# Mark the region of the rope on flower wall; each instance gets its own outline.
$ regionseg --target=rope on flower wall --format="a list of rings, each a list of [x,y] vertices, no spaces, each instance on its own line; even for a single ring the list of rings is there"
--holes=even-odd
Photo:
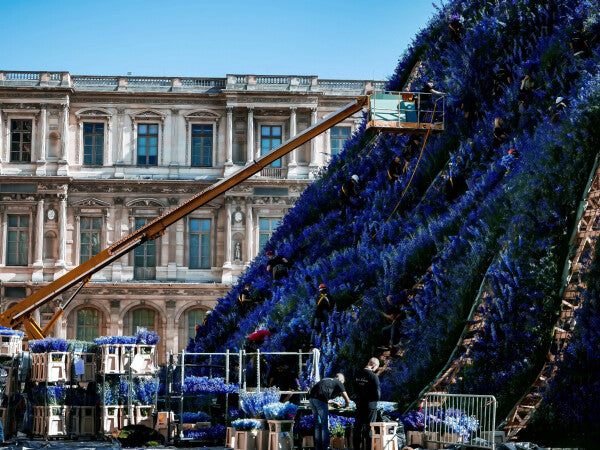
[[[407,185],[402,194],[400,199],[392,212],[386,221],[387,224],[400,205],[407,191],[410,186],[419,166],[428,138],[431,133],[431,129],[433,120],[434,119],[437,107],[437,102],[441,99],[439,98],[435,101],[432,115],[425,136],[421,150],[420,154],[415,167]]]

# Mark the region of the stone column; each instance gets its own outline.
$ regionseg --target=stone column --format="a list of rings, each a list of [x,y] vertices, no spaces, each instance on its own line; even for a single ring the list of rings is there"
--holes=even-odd
[[[311,139],[310,144],[310,167],[315,167],[317,166],[316,155],[317,157],[316,139]],[[317,109],[316,107],[311,109],[311,126],[315,125],[317,122]]]
[[[106,132],[105,143],[106,141],[105,149],[103,157],[104,163],[107,166],[111,166],[113,162],[112,147],[112,136],[113,134],[112,117],[109,117],[106,122]]]
[[[59,195],[60,200],[60,204],[58,214],[59,227],[58,248],[58,260],[56,265],[60,267],[66,267],[66,242],[67,222],[67,198],[65,194]]]
[[[2,169],[1,165],[4,161],[4,129],[3,112],[1,108],[0,109],[0,174],[2,173]]]
[[[231,204],[227,203],[225,210],[226,215],[225,238],[225,250],[224,267],[231,267],[231,263],[232,259],[231,255],[232,251],[232,238],[231,234],[232,230],[231,231],[232,225],[231,221],[232,209]]]
[[[247,131],[247,164],[250,164],[254,159],[254,126],[253,111],[253,107],[248,107]]]
[[[43,164],[45,163],[46,150],[47,134],[47,109],[45,104],[41,111],[41,133],[40,152],[38,160],[38,163]]]
[[[187,222],[187,220],[178,220],[175,226],[176,232],[176,240],[175,244],[176,248],[176,257],[175,259],[177,267],[181,267],[184,266],[185,256],[185,250],[186,246],[184,244],[184,226]]]
[[[69,104],[65,103],[63,106],[63,112],[62,133],[62,137],[61,141],[62,141],[60,160],[65,161],[67,160],[68,144],[69,119]]]
[[[296,107],[290,107],[290,139],[294,137],[297,132]],[[297,166],[297,151],[295,148],[290,154],[290,158],[288,166],[293,169]]]
[[[225,165],[229,166],[233,165],[232,158],[233,136],[233,108],[229,106],[227,108],[227,115],[226,138],[226,160]]]
[[[34,267],[43,267],[43,250],[44,228],[44,199],[39,199],[37,204],[36,227],[36,238],[34,256]]]
[[[253,258],[253,225],[252,208],[252,204],[249,200],[246,204],[246,264],[250,264]]]

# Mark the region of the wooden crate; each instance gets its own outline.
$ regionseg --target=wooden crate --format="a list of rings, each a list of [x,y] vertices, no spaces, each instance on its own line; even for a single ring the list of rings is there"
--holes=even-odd
[[[77,436],[96,436],[96,406],[70,406],[69,422],[70,434]]]
[[[84,373],[81,375],[76,375],[76,380],[82,382],[94,382],[96,379],[96,353],[73,352],[73,357],[71,362],[72,366],[79,358],[83,360],[84,368]],[[75,370],[73,366],[73,375],[75,374]]]
[[[0,355],[13,357],[18,355],[22,350],[22,341],[23,337],[18,335],[0,335]]]

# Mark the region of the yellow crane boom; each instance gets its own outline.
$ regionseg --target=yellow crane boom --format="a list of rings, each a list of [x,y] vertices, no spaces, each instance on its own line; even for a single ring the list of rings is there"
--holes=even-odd
[[[368,105],[369,95],[358,97],[353,101],[292,138],[226,178],[222,179],[180,205],[153,220],[66,273],[61,277],[38,290],[0,315],[0,325],[12,328],[23,326],[30,339],[42,339],[62,314],[66,306],[93,275],[104,267],[145,242],[162,236],[167,228],[174,223],[210,201],[254,175],[270,164]],[[81,285],[65,305],[61,305],[43,330],[31,316],[35,310],[79,283]]]

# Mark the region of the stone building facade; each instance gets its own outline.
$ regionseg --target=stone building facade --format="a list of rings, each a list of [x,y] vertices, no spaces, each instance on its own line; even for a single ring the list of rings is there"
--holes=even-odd
[[[79,76],[64,72],[0,72],[0,274],[3,311],[130,232],[285,141],[367,91],[383,89],[383,82],[352,80],[321,80],[313,76],[274,76],[228,75],[224,78],[178,78],[115,76]],[[176,223],[159,239],[147,243],[98,272],[71,303],[51,333],[57,337],[88,340],[103,334],[132,334],[141,326],[160,333],[162,352],[184,348],[195,327],[255,257],[281,219],[314,176],[343,145],[362,119],[358,114],[312,140],[262,172]],[[69,298],[72,291],[36,310],[36,319],[43,326],[53,314],[57,303]]]

